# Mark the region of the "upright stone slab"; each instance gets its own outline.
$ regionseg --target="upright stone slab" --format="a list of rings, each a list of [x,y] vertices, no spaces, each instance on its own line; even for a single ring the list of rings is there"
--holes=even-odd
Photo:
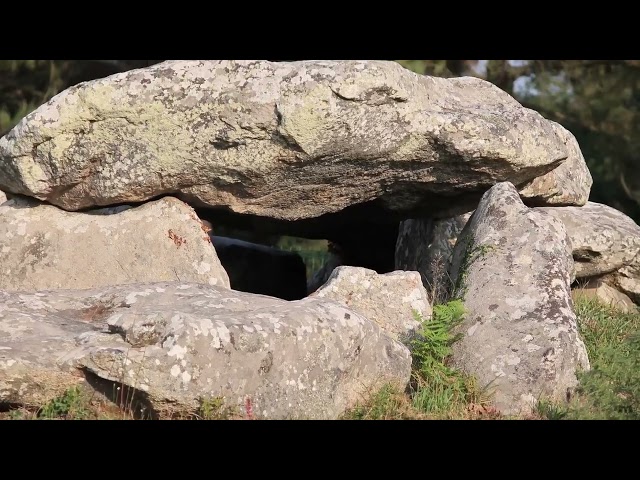
[[[512,184],[503,181],[486,192],[476,210],[459,237],[453,255],[452,274],[457,280],[457,293],[463,301],[467,314],[459,329],[463,336],[454,346],[454,364],[476,377],[481,387],[488,387],[494,394],[494,405],[505,414],[530,413],[536,401],[542,398],[563,401],[577,384],[576,371],[589,368],[586,350],[579,334],[571,300],[570,277],[573,263],[568,235],[563,223],[552,216],[526,207]]]

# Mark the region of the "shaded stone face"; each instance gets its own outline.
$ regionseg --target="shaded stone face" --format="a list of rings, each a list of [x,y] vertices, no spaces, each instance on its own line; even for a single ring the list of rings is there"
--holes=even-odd
[[[488,82],[471,77],[447,79],[417,75],[390,61],[316,61],[271,63],[264,61],[170,61],[70,87],[30,114],[0,141],[0,189],[41,199],[68,210],[146,201],[160,195],[173,194],[195,207],[224,211],[278,221],[305,222],[305,230],[336,230],[336,223],[352,224],[365,216],[373,223],[396,224],[401,219],[424,215],[448,216],[471,209],[486,189],[500,180],[522,185],[559,167],[571,154],[571,146],[552,123]],[[559,200],[582,202],[585,188]],[[555,205],[557,196],[551,195],[544,201]]]
[[[451,281],[449,273],[451,266],[452,255],[458,236],[466,224],[473,212],[469,212],[458,216],[437,220],[428,218],[418,219],[411,219],[401,222],[396,247],[395,255],[396,269],[414,271],[418,271],[425,286],[433,297],[440,299],[446,296],[451,287]]]
[[[640,305],[640,254],[638,254],[629,265],[622,268],[610,276],[612,283],[622,292],[631,298],[636,304]]]
[[[65,387],[81,381],[80,371],[87,371],[109,381],[120,382],[145,394],[151,409],[161,415],[188,415],[196,412],[203,400],[222,397],[226,406],[243,408],[249,398],[257,418],[337,418],[348,408],[388,382],[403,389],[409,382],[411,359],[408,349],[388,336],[372,321],[336,302],[317,298],[291,302],[202,284],[175,282],[157,282],[86,290],[62,290],[33,293],[0,291],[0,402],[42,403],[61,393],[59,388],[40,389],[38,382]]]
[[[463,301],[467,314],[459,330],[463,337],[454,344],[454,364],[477,377],[480,387],[489,386],[494,394],[494,405],[505,414],[530,413],[537,399],[544,397],[558,401],[566,401],[567,395],[577,384],[576,371],[589,368],[586,349],[579,335],[571,300],[570,279],[573,263],[568,234],[562,222],[549,214],[525,207],[512,183],[504,182],[492,187],[485,195],[458,238],[453,254],[452,277],[456,279],[456,293]]]

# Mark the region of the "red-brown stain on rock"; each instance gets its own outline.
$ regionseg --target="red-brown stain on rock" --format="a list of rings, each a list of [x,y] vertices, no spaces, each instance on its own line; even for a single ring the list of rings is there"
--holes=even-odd
[[[188,243],[187,242],[185,238],[178,235],[171,229],[168,230],[168,235],[169,237],[174,243],[178,248],[184,244]]]

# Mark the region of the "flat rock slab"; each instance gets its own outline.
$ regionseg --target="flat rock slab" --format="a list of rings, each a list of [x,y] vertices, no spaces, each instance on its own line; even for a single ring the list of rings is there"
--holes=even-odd
[[[425,321],[431,317],[432,311],[429,299],[418,272],[408,272],[396,271],[381,275],[372,270],[359,267],[345,266],[338,266],[333,271],[327,282],[310,296],[315,297],[332,299],[346,306],[373,321],[389,335],[393,338],[404,343],[408,342],[415,334],[420,326],[420,322],[415,317],[414,312],[421,316]]]
[[[568,147],[551,123],[487,81],[471,77],[445,79],[418,75],[391,61],[316,61],[284,62],[219,60],[215,61],[172,61],[79,84],[64,91],[31,113],[0,141],[0,188],[47,201],[68,210],[144,201],[169,192],[194,205],[288,221],[312,219],[357,205],[368,205],[377,217],[395,224],[397,218],[382,212],[404,215],[408,211],[446,212],[463,204],[474,204],[488,187],[505,179],[519,186],[551,171],[569,157]],[[330,217],[318,221],[331,223]]]
[[[0,365],[32,362],[40,369],[65,372],[88,371],[106,380],[120,382],[145,396],[150,409],[160,416],[195,414],[204,400],[223,397],[225,406],[243,408],[248,398],[252,403],[255,418],[336,418],[371,391],[388,382],[404,389],[410,378],[411,359],[408,348],[388,337],[374,322],[336,302],[324,299],[308,299],[292,302],[195,283],[161,282],[118,286],[101,289],[28,293],[0,292],[0,326],[5,334],[0,337]],[[21,403],[24,389],[18,381],[3,381],[1,402],[8,398]],[[36,353],[45,348],[49,349],[47,355]],[[0,370],[0,379],[8,375]]]
[[[492,393],[495,407],[506,415],[530,413],[537,400],[544,398],[562,402],[577,384],[576,371],[589,368],[587,353],[578,331],[576,317],[571,304],[570,276],[573,261],[567,232],[562,222],[554,217],[525,207],[512,183],[502,182],[493,187],[486,193],[459,237],[453,254],[452,273],[457,280],[457,294],[463,301],[467,314],[460,327],[461,339],[453,345],[454,364],[476,377],[481,387],[487,387]]]
[[[177,280],[229,287],[228,275],[221,265],[210,239],[192,208],[175,198],[167,197],[135,208],[121,207],[95,210],[87,213],[69,212],[33,200],[15,198],[0,206],[0,289],[13,291],[59,289],[79,289],[145,282]]]
[[[98,300],[91,298],[91,293],[58,291],[33,293],[0,291],[0,404],[16,404],[31,407],[39,407],[60,396],[69,388],[84,382],[84,375],[74,368],[61,368],[57,363],[58,359],[77,347],[75,339],[77,335],[91,331],[100,330],[104,320],[114,306],[109,299]]]
[[[536,210],[552,215],[563,222],[570,238],[575,266],[575,272],[576,278],[592,277],[612,272],[630,264],[640,251],[640,227],[628,216],[612,207],[594,202],[589,202],[581,207],[541,207]]]

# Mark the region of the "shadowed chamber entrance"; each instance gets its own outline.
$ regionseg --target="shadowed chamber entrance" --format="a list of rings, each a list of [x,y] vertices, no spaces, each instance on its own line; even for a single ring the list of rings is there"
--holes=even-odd
[[[231,288],[239,291],[266,295],[287,300],[299,300],[316,290],[327,280],[334,268],[340,265],[361,266],[384,274],[394,269],[395,244],[397,236],[397,228],[387,229],[372,226],[368,228],[360,226],[353,233],[346,229],[330,240],[323,238],[308,238],[281,233],[288,228],[260,228],[266,225],[256,221],[248,228],[209,218],[213,229],[210,235],[220,261],[229,276]]]

